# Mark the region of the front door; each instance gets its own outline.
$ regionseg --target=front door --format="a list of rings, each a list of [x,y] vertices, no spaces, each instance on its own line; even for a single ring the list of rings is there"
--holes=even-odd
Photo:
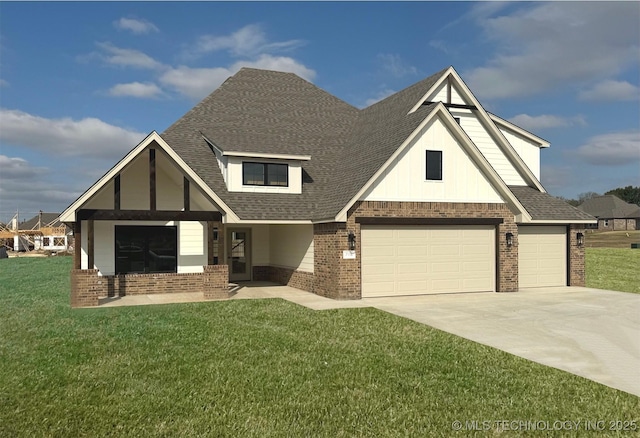
[[[251,280],[251,233],[250,229],[233,229],[227,231],[227,254],[229,269],[229,277],[230,281],[247,281]]]

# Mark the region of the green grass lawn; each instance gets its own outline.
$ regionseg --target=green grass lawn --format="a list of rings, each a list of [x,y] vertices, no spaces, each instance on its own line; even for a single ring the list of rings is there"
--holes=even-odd
[[[627,292],[640,293],[640,249],[620,248],[586,248],[586,285],[589,287]]]
[[[68,303],[70,258],[27,259],[0,260],[0,437],[206,436],[223,437],[468,436],[470,431],[453,432],[452,422],[508,420],[539,421],[606,421],[624,420],[640,422],[640,398],[552,368],[546,367],[375,309],[345,309],[316,312],[282,300],[240,300],[168,305],[71,310]],[[545,431],[530,436],[556,436],[569,434]],[[477,435],[498,434],[495,429]],[[597,436],[582,429],[579,434]]]

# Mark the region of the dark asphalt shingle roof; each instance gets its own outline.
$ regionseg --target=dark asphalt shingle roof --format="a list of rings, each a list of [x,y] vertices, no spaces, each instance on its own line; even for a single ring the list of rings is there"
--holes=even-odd
[[[50,226],[57,227],[62,225],[57,219],[60,214],[58,213],[47,213],[43,212],[41,220],[41,227],[45,227]],[[18,230],[33,230],[38,229],[39,214],[23,222],[18,225]]]
[[[430,106],[421,108],[413,114],[407,115],[411,108],[441,76],[440,72],[363,110],[359,110],[293,74],[272,71],[243,68],[164,132],[161,136],[240,218],[252,220],[298,220],[321,219],[335,216],[393,153],[430,111]],[[312,160],[302,162],[308,181],[303,186],[303,193],[298,195],[261,193],[228,192],[213,151],[204,139],[203,135],[224,152],[247,152],[310,155]]]
[[[525,186],[509,186],[509,188],[523,206],[532,217],[533,220],[556,220],[560,221],[587,220],[596,220],[592,216],[549,194],[541,192],[536,189]]]
[[[636,205],[627,203],[614,195],[605,195],[603,196],[598,196],[587,200],[576,208],[579,209],[593,216],[606,219],[623,218],[640,218],[640,208]]]
[[[410,110],[442,76],[445,69],[367,108],[359,110],[293,74],[280,72],[243,68],[161,134],[163,138],[203,180],[242,220],[317,220],[334,218],[363,187],[438,104],[423,105],[409,115]],[[204,137],[224,152],[231,152],[309,155],[311,159],[302,163],[305,174],[302,194],[228,192],[212,148]],[[585,220],[593,217],[549,195],[528,187],[510,187],[514,194],[536,220]]]

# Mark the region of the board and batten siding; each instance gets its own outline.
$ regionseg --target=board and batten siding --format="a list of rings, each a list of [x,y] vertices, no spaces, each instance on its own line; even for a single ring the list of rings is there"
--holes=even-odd
[[[194,273],[203,272],[203,266],[207,265],[206,226],[201,222],[183,221],[179,222],[143,221],[94,221],[94,228],[94,267],[88,267],[88,248],[87,233],[82,233],[82,248],[81,259],[82,269],[98,269],[100,275],[115,275],[115,225],[140,226],[170,226],[177,225],[178,233],[178,273]],[[82,221],[82,229],[87,230],[87,221]]]
[[[270,225],[270,265],[279,267],[292,268],[301,271],[314,273],[313,238],[313,225]]]
[[[419,133],[417,137],[384,172],[361,199],[368,201],[418,201],[502,203],[502,199],[496,190],[471,159],[459,143],[439,118],[435,118]],[[438,150],[443,152],[442,157],[443,177],[442,181],[426,181],[426,150]]]
[[[510,131],[506,129],[499,128],[502,133],[528,167],[536,177],[540,181],[540,147],[533,142],[524,138],[516,133]]]
[[[453,84],[451,87],[451,102],[448,102],[448,98],[447,81],[443,81],[443,82],[432,94],[427,97],[426,101],[459,104],[465,105],[468,104],[461,96],[459,92]]]
[[[487,160],[507,185],[527,185],[525,181],[487,130],[478,119],[477,115],[470,110],[458,109],[451,109],[452,116],[460,119],[460,125]]]

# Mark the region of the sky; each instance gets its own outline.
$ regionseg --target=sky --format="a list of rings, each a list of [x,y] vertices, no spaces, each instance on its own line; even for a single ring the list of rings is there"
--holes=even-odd
[[[187,2],[4,2],[0,2],[0,221],[7,221],[18,211],[22,221],[39,212],[61,212],[151,131],[162,132],[243,66],[292,72],[361,109],[452,64],[486,110],[513,122],[552,143],[541,152],[541,182],[550,194],[573,199],[583,192],[600,192],[640,183],[640,2]]]

